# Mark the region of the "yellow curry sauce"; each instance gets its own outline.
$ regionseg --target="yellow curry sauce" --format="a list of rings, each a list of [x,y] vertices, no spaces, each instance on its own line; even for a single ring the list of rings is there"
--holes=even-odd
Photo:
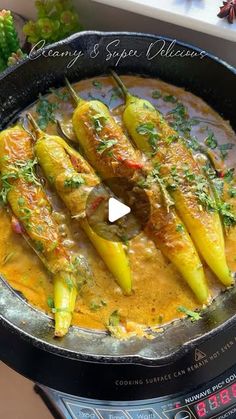
[[[55,209],[58,222],[62,228],[62,232],[66,245],[86,256],[93,272],[93,279],[83,287],[78,298],[72,324],[87,328],[104,329],[109,320],[111,314],[118,309],[120,316],[127,320],[127,329],[132,329],[133,322],[146,326],[160,326],[184,315],[177,310],[180,305],[193,310],[199,307],[193,293],[172,265],[143,233],[129,241],[127,248],[133,277],[133,292],[131,296],[124,296],[113,278],[83,232],[79,228],[75,221],[71,222],[68,212],[52,190],[46,189]],[[53,289],[51,279],[49,275],[38,258],[21,237],[12,232],[9,215],[2,207],[0,221],[0,271],[14,289],[20,291],[31,304],[50,314],[51,310],[48,304],[53,295]],[[224,163],[228,167],[234,167],[236,160],[235,150],[232,144],[236,143],[236,136],[229,124],[225,121],[205,103],[194,95],[183,90],[157,80],[146,78],[127,76],[122,78],[132,93],[150,100],[164,115],[176,106],[175,97],[187,107],[190,117],[205,120],[193,126],[191,134],[202,141],[208,136],[209,132],[214,133],[218,145],[231,144],[228,156]],[[75,86],[85,99],[98,98],[106,103],[120,123],[123,106],[123,100],[111,79],[107,77],[100,77],[95,79],[80,81]],[[55,118],[60,120],[64,129],[71,138],[73,138],[71,119],[73,108],[65,89],[60,89],[48,95],[46,99],[57,104],[54,113]],[[226,253],[229,266],[232,271],[236,271],[236,228],[231,228],[226,238]],[[204,265],[212,296],[216,296],[222,288],[221,284],[215,278],[208,268]],[[56,127],[55,123],[49,123],[45,131],[49,133],[56,133]],[[30,110],[38,120],[39,116],[34,105]],[[227,197],[227,201],[236,206],[236,198]],[[63,228],[63,217],[70,230]],[[220,152],[217,147],[216,153]]]

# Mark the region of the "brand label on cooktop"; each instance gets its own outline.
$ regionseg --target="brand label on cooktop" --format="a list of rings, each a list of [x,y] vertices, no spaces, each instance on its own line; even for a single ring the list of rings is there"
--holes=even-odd
[[[54,401],[54,406],[61,414],[63,418],[68,419],[209,419],[213,418],[218,419],[235,419],[236,415],[236,366],[210,382],[209,385],[205,385],[195,391],[190,392],[186,394],[175,395],[146,400],[120,402],[116,401],[104,401],[88,399],[73,396],[43,387],[41,388],[50,401]]]
[[[50,399],[50,401],[55,400],[55,406],[61,413],[63,418],[70,419],[208,419],[212,418],[219,419],[235,419],[236,415],[236,365],[220,376],[213,380],[209,384],[187,394],[173,395],[169,397],[163,397],[147,400],[119,402],[117,401],[102,401],[82,398],[78,398],[53,390],[42,387],[43,390]]]

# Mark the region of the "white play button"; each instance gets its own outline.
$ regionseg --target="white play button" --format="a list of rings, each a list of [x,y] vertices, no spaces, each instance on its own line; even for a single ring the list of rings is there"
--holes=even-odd
[[[130,213],[131,211],[130,207],[124,204],[118,200],[114,198],[109,198],[108,205],[108,218],[110,222],[114,222],[126,215]]]
[[[103,183],[98,184],[91,189],[86,201],[86,216],[90,227],[96,234],[109,241],[116,242],[126,242],[132,239],[145,229],[150,217],[150,206],[149,197],[145,190],[134,182],[122,177],[113,177],[106,180],[108,188],[105,188]]]

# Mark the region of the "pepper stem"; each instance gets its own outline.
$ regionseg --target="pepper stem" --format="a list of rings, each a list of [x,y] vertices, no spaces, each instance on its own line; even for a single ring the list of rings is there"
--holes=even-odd
[[[114,70],[110,69],[110,72],[112,76],[122,91],[123,94],[126,100],[130,97],[131,97],[131,95],[128,90],[124,83],[123,83],[121,79],[118,75]]]
[[[35,132],[36,136],[37,139],[44,134],[42,130],[40,128],[36,121],[32,115],[33,114],[27,113],[26,116],[28,120],[33,128],[34,132]]]
[[[83,102],[83,99],[79,97],[75,90],[72,86],[68,79],[65,76],[65,82],[69,92],[76,105],[78,105],[82,100]]]

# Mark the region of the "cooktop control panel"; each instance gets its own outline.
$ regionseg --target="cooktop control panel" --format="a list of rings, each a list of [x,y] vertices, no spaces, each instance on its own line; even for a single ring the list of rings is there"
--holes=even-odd
[[[203,419],[216,418],[221,419],[236,418],[236,366],[235,366],[209,383],[202,386],[195,391],[188,393],[147,400],[119,402],[101,401],[76,397],[41,386],[37,386],[38,391],[42,396],[52,407],[54,411],[58,412],[58,416],[67,419],[168,419]]]

